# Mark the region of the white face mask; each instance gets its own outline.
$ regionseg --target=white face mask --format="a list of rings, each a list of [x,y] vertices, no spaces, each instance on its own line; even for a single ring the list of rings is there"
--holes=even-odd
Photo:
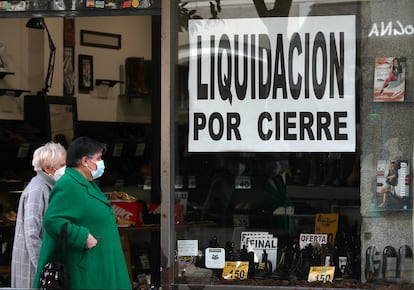
[[[97,169],[95,170],[90,170],[93,178],[94,179],[100,178],[103,174],[105,169],[104,161],[102,160],[95,162]]]
[[[53,176],[53,177],[55,180],[56,181],[61,178],[64,174],[65,172],[66,166],[64,166],[55,171],[54,175]]]

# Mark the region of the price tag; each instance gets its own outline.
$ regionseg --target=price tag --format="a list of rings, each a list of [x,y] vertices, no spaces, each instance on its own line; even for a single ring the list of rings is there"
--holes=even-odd
[[[315,231],[313,232],[317,233],[328,234],[328,241],[329,245],[334,243],[338,227],[338,223],[339,217],[338,213],[330,213],[328,214],[316,214],[315,219]]]
[[[183,177],[181,176],[176,176],[175,181],[175,189],[182,189],[183,187]]]
[[[144,180],[143,190],[151,190],[151,177],[149,176],[145,176],[145,182]]]
[[[112,155],[114,157],[120,157],[122,153],[123,149],[123,144],[119,143],[115,144],[114,143],[114,147]]]
[[[123,187],[124,185],[124,180],[122,179],[117,179],[115,183],[115,186],[113,186],[117,189],[119,189]]]
[[[147,269],[151,269],[150,263],[147,255],[144,254],[144,255],[139,256],[140,261],[142,269],[147,270]]]
[[[24,144],[20,144],[17,154],[16,158],[26,158],[28,156],[29,148],[30,148],[30,144],[26,143],[22,143]]]
[[[188,176],[188,189],[196,189],[197,186],[196,181],[196,176]]]
[[[251,189],[251,180],[250,176],[236,176],[235,181],[235,189]]]
[[[136,147],[135,155],[141,157],[139,156],[143,156],[145,148],[145,143],[138,143]]]
[[[308,278],[308,282],[317,282],[315,281],[324,282],[332,282],[334,278],[334,274],[335,268],[334,266],[313,266],[315,267],[310,267]]]
[[[249,215],[244,215],[240,214],[242,215],[233,215],[233,226],[236,227],[249,227]]]
[[[233,261],[226,261],[225,264],[222,274],[222,277],[227,280],[243,280],[247,279],[248,271],[248,266],[249,262]]]

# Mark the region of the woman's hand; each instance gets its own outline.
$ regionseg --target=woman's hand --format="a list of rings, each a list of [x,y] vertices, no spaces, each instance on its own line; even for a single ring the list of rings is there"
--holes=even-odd
[[[89,233],[86,241],[85,247],[86,249],[90,249],[96,246],[98,242],[98,240]]]

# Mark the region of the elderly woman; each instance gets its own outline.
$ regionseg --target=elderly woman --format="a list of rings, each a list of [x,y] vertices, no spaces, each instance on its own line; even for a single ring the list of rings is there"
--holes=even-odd
[[[12,257],[11,270],[11,287],[23,289],[31,288],[36,271],[42,241],[43,231],[43,216],[48,204],[49,193],[55,183],[63,174],[65,170],[66,160],[66,150],[61,144],[50,142],[40,147],[34,151],[32,162],[36,174],[27,185],[20,197],[18,208]]]
[[[131,289],[131,283],[129,278],[115,217],[113,210],[107,198],[94,181],[103,175],[105,167],[102,155],[105,149],[105,145],[88,137],[78,137],[69,145],[67,157],[67,166],[65,174],[51,191],[48,209],[45,214],[44,221],[45,232],[41,249],[36,277],[33,285],[34,289],[39,287],[39,278],[43,267],[49,260],[62,259],[62,253],[54,250],[58,246],[59,234],[63,225],[67,223],[67,252],[65,264],[70,278],[70,289]]]

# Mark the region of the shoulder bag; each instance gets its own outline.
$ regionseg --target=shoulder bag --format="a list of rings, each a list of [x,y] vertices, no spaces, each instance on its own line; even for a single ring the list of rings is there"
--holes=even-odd
[[[53,260],[46,263],[42,269],[40,277],[39,285],[39,289],[69,289],[69,277],[65,266],[67,250],[67,243],[66,239],[67,229],[67,222],[62,227],[57,243],[55,250],[55,254],[58,249],[63,248],[63,260]]]

